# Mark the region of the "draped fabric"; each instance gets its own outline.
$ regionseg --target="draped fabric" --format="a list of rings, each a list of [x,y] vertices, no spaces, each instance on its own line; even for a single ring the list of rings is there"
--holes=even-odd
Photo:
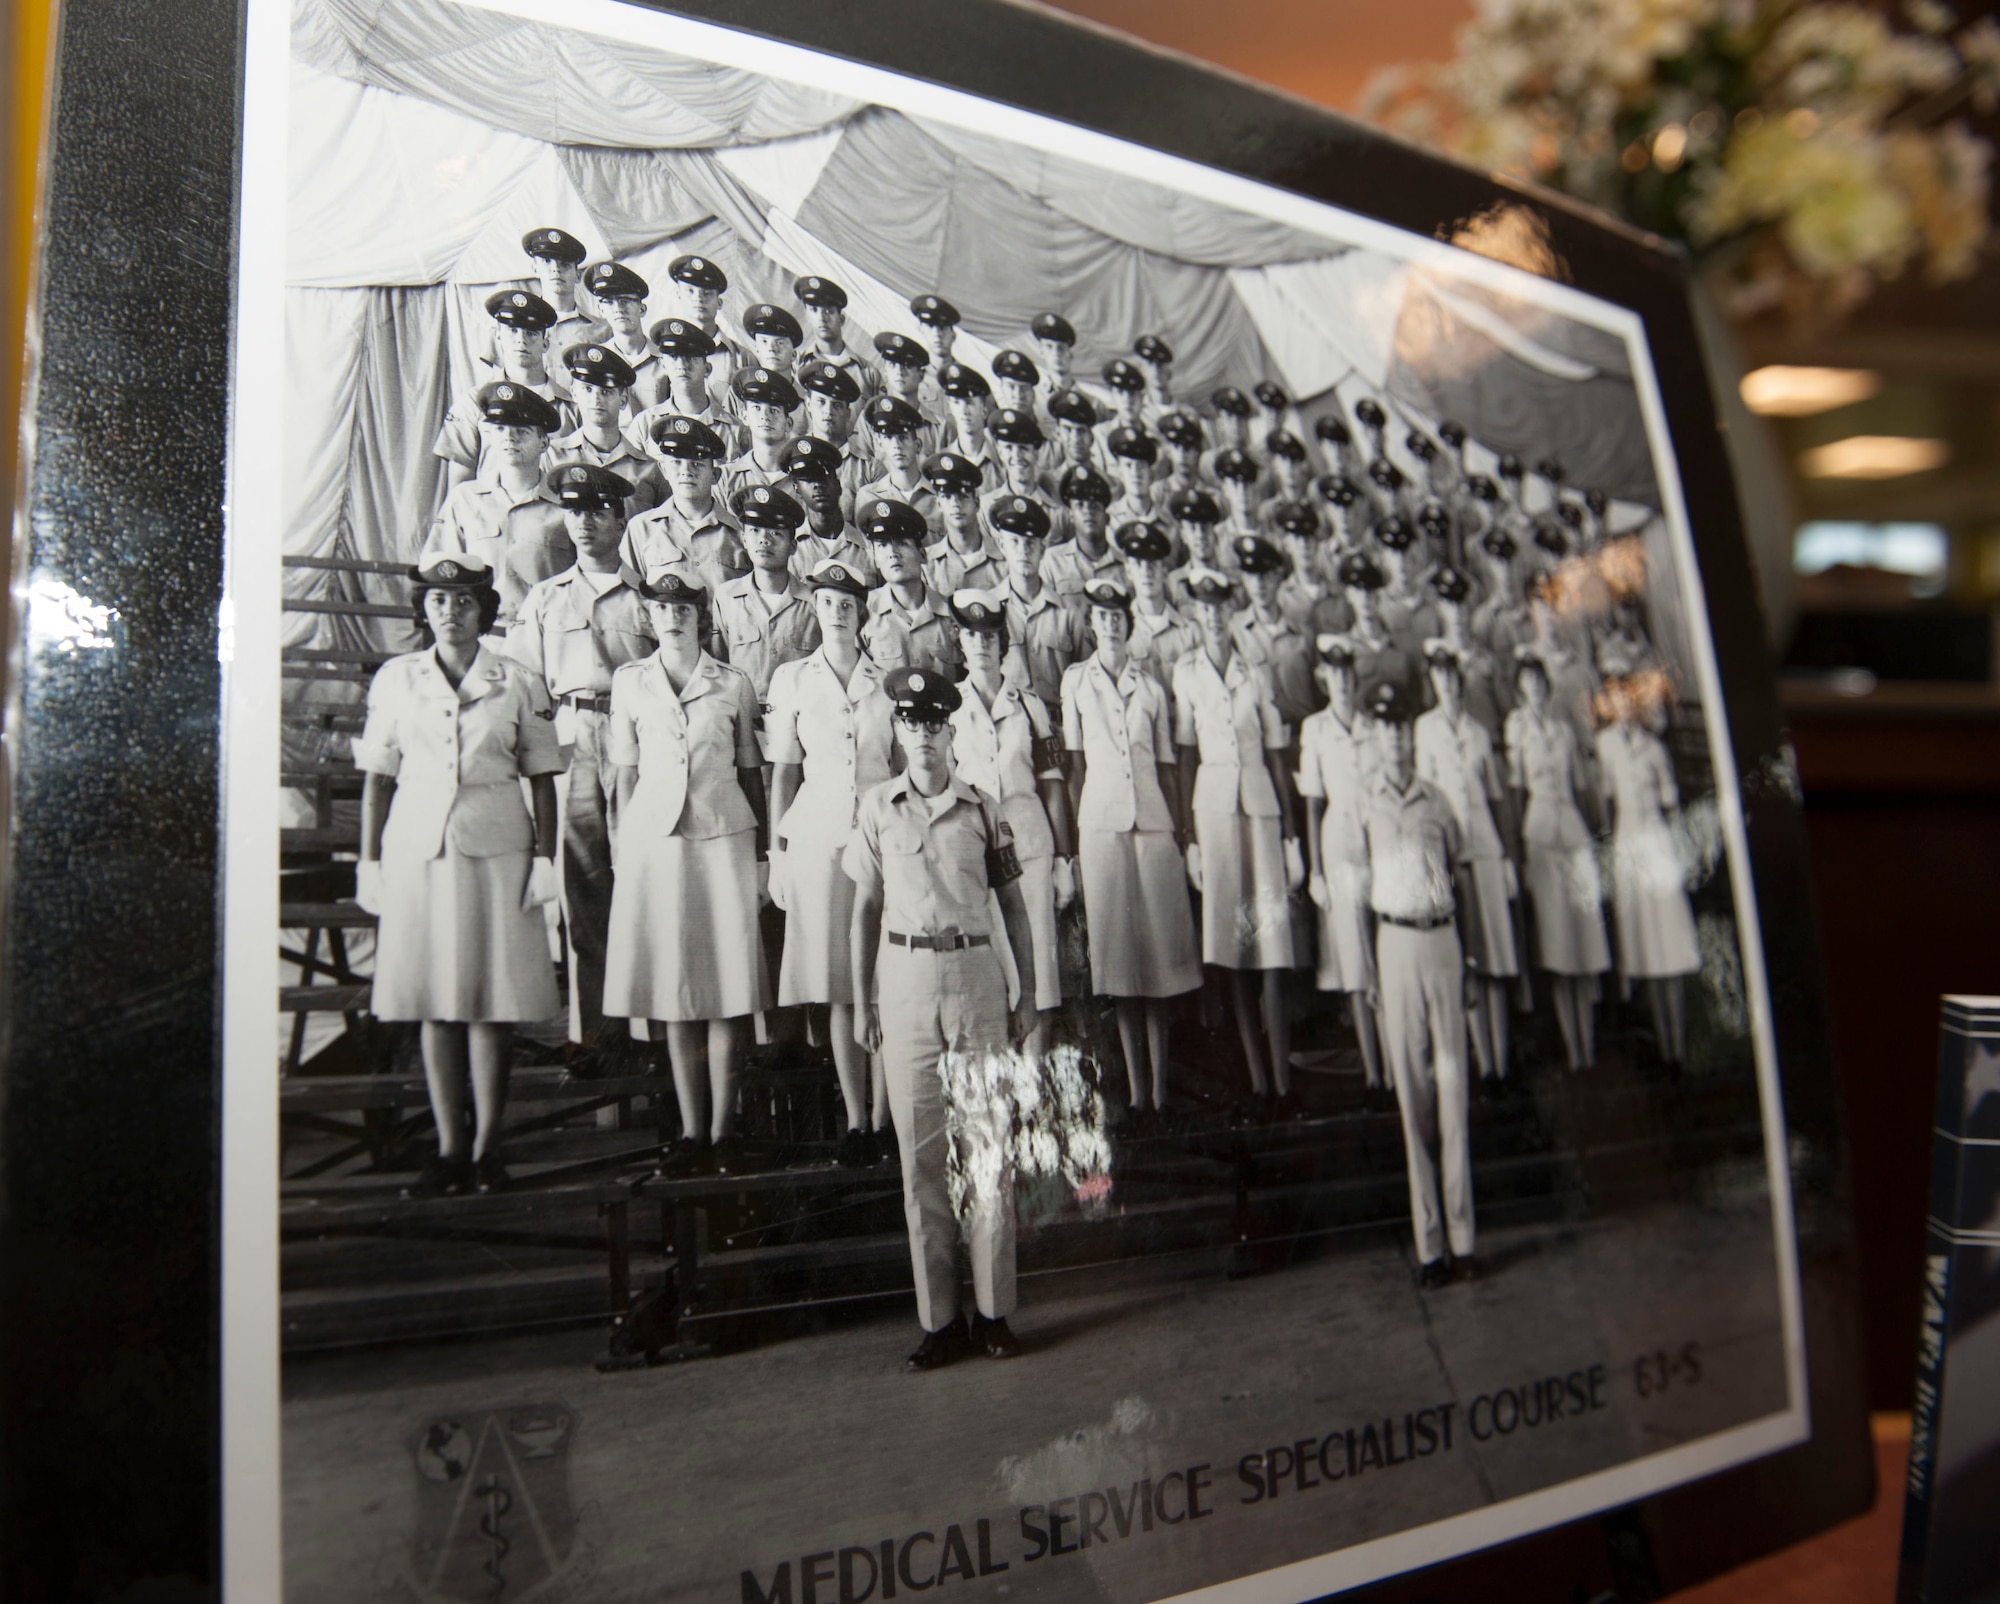
[[[442,0],[294,0],[293,56],[325,73],[416,97],[501,129],[549,143],[657,149],[717,147],[791,137],[831,126],[857,109],[858,102],[813,87]]]

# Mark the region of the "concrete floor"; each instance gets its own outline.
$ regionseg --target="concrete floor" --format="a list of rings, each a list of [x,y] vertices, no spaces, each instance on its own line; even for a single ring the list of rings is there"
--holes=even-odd
[[[1235,1283],[1212,1274],[1169,1279],[1145,1265],[1042,1281],[1014,1322],[1028,1351],[1009,1365],[979,1359],[933,1375],[904,1373],[916,1323],[904,1305],[841,1328],[704,1362],[603,1377],[590,1367],[602,1333],[578,1332],[295,1360],[287,1364],[284,1414],[287,1604],[478,1597],[739,1603],[746,1567],[765,1589],[789,1559],[793,1604],[856,1604],[869,1567],[857,1556],[848,1600],[831,1579],[806,1593],[802,1557],[959,1526],[970,1550],[983,1517],[1005,1572],[943,1582],[1001,1598],[1146,1601],[1474,1509],[1710,1433],[1784,1407],[1783,1361],[1769,1217],[1760,1192],[1746,1185],[1733,1195],[1582,1221],[1483,1232],[1484,1280],[1421,1295],[1411,1285],[1407,1250],[1379,1244]],[[1401,1453],[1405,1411],[1455,1402],[1453,1450],[1251,1504],[1236,1466],[1243,1455],[1392,1417]],[[1117,1538],[1112,1520],[1089,1548],[1028,1564],[1019,1508],[1138,1481],[1207,1463],[1209,1516]],[[419,1474],[417,1446],[434,1420],[459,1422],[467,1445],[524,1409],[571,1424],[557,1451],[511,1467],[517,1505],[499,1519],[505,1587],[495,1593],[473,1488],[501,1460],[474,1455],[468,1474],[442,1482]],[[1479,1394],[1602,1364],[1604,1408],[1480,1443],[1467,1436],[1464,1411]],[[1634,1360],[1698,1342],[1702,1379],[1638,1397]],[[929,1580],[944,1550],[920,1543],[910,1554],[915,1580]],[[1160,1513],[1180,1513],[1181,1486],[1170,1483]],[[565,1533],[564,1466],[575,1523]]]

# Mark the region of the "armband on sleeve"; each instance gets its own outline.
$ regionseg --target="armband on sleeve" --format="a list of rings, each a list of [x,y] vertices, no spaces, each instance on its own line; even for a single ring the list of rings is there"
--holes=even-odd
[[[1037,775],[1052,770],[1060,771],[1064,765],[1065,747],[1060,735],[1034,737],[1031,748],[1031,760]]]
[[[1019,880],[1023,872],[1010,826],[989,811],[989,844],[986,856],[987,875],[990,887],[997,888]]]

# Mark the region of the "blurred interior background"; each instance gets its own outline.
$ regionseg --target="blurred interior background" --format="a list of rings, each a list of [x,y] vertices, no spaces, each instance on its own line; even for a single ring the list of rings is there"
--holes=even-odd
[[[1939,993],[2000,991],[2000,321],[2000,250],[1987,235],[1982,143],[2000,135],[1992,91],[2000,63],[1994,0],[1948,12],[1932,0],[1890,10],[1804,0],[1786,12],[1818,12],[1819,33],[1795,41],[1785,92],[1820,109],[1770,112],[1821,165],[1803,176],[1765,173],[1766,185],[1841,183],[1841,209],[1783,247],[1775,214],[1697,245],[1711,276],[1726,425],[1745,483],[1767,616],[1805,792],[1840,1073],[1846,1094],[1867,1298],[1873,1407],[1906,1409],[1911,1389]],[[1546,86],[1539,123],[1514,100],[1468,119],[1463,100],[1493,91],[1491,34],[1450,80],[1473,9],[1467,0],[1063,0],[1061,9],[1341,111],[1403,116],[1396,126],[1605,201],[1668,233],[1687,225],[1704,162],[1726,177],[1729,139],[1758,132],[1757,86],[1701,57],[1717,40],[1689,27],[1724,15],[1723,0],[1635,0],[1617,12],[1646,35],[1636,58],[1589,62],[1551,35],[1536,46],[1578,80]],[[6,15],[10,205],[1,316],[18,330],[32,285],[32,211],[51,19],[51,0],[10,0]],[[1429,126],[1384,91],[1383,69],[1430,66],[1462,103]],[[21,345],[0,341],[0,395],[20,395]],[[1583,0],[1541,0],[1534,17],[1590,12]],[[1770,0],[1733,0],[1728,16],[1780,15]],[[1520,26],[1527,9],[1499,3],[1484,26]],[[1907,266],[1892,278],[1895,216],[1903,215]],[[1857,15],[1893,32],[1892,48],[1876,49]],[[0,452],[9,503],[14,456]]]

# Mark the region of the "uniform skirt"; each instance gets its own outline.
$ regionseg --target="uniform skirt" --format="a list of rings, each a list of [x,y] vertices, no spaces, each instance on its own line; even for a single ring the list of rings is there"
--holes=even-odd
[[[1498,857],[1476,857],[1471,860],[1472,877],[1478,904],[1478,931],[1467,944],[1488,978],[1506,978],[1518,975],[1520,971],[1510,899],[1507,859]]]
[[[1205,963],[1237,970],[1288,969],[1294,962],[1281,822],[1277,817],[1253,817],[1236,811],[1204,813],[1194,815],[1195,832],[1202,854],[1202,958]]]
[[[1657,819],[1615,832],[1612,850],[1614,909],[1621,973],[1634,978],[1663,978],[1695,973],[1700,965],[1695,923],[1684,887],[1683,866],[1671,831]]]
[[[1576,976],[1600,974],[1610,968],[1609,946],[1602,913],[1603,890],[1593,842],[1575,805],[1551,806],[1531,799],[1524,825],[1526,888],[1534,910],[1539,965],[1553,973]]]
[[[1085,830],[1080,831],[1078,862],[1085,916],[1093,992],[1104,996],[1161,998],[1193,991],[1201,984],[1200,963],[1183,859],[1170,832]]]
[[[740,1017],[770,1007],[770,990],[759,937],[755,831],[750,830],[704,839],[689,839],[677,833],[646,838],[633,820],[622,840],[609,919],[603,1003],[607,1014],[675,1023]]]
[[[849,1004],[853,1002],[850,931],[856,892],[855,882],[844,872],[840,846],[827,850],[817,839],[802,843],[794,838],[785,856],[786,920],[777,1005]]]
[[[473,858],[449,850],[433,859],[384,861],[371,1011],[379,1020],[502,1023],[547,1019],[560,1007],[543,910],[521,908],[532,856],[525,851]]]
[[[1365,991],[1372,985],[1374,968],[1367,894],[1368,865],[1338,861],[1328,857],[1323,861],[1330,909],[1317,909],[1318,951],[1316,986],[1323,991]]]

